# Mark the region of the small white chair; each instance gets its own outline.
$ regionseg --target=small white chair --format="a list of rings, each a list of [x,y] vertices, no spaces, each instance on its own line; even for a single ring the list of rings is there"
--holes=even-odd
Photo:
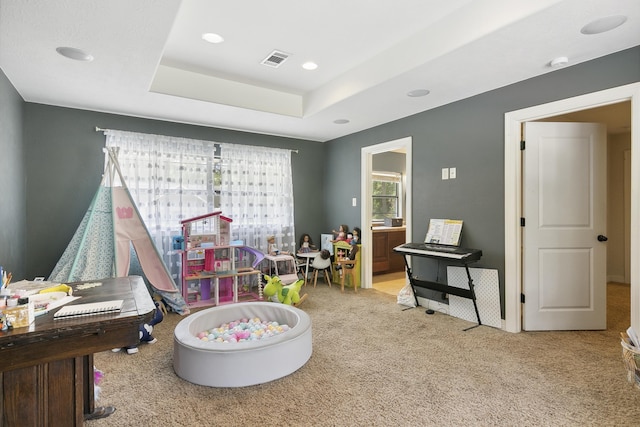
[[[326,283],[331,287],[331,259],[329,255],[326,259],[322,257],[322,252],[319,252],[313,259],[311,266],[314,270],[314,288],[316,287],[317,279],[319,271],[323,271],[323,275]]]

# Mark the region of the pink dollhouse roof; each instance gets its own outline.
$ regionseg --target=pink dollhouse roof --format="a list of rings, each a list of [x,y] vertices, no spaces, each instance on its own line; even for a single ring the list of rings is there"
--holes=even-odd
[[[182,225],[183,224],[191,222],[200,220],[214,216],[219,216],[221,220],[223,220],[230,223],[234,220],[225,216],[221,215],[223,213],[220,211],[210,213],[191,218],[180,221]]]

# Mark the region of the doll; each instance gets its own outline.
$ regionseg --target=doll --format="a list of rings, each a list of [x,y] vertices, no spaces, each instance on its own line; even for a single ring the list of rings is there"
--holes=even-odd
[[[275,236],[272,235],[267,237],[268,248],[267,252],[269,255],[276,256],[282,254],[288,254],[288,252],[282,251],[277,247],[275,239]]]
[[[315,251],[316,248],[309,234],[306,233],[302,235],[300,239],[298,253],[308,253],[314,251]]]
[[[139,325],[139,343],[155,344],[158,340],[152,336],[154,326],[159,323],[164,319],[164,313],[166,313],[166,308],[161,300],[162,299],[154,298],[155,299],[154,303],[156,307],[153,318],[147,323]],[[133,346],[128,346],[124,348],[129,355],[138,353],[138,344]],[[111,352],[119,352],[122,348],[114,348]]]
[[[354,227],[354,229],[352,231],[352,239],[350,243],[356,242],[354,243],[357,244],[361,243],[360,238],[360,232],[361,232],[360,228],[356,227]]]
[[[346,241],[347,237],[347,233],[349,232],[348,226],[343,224],[342,226],[341,224],[338,231],[334,230],[331,231],[335,234],[336,234],[336,238],[330,242]]]

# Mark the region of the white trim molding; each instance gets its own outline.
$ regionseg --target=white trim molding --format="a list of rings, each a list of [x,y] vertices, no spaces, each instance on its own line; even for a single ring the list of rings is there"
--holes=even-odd
[[[522,308],[520,300],[522,289],[522,268],[521,249],[522,243],[520,223],[522,203],[521,184],[522,175],[520,146],[521,134],[521,125],[526,122],[601,106],[627,101],[631,101],[632,132],[631,139],[631,259],[635,259],[640,251],[640,185],[634,185],[640,181],[640,82],[631,84],[545,104],[505,113],[505,144],[504,149],[505,199],[505,330],[511,332],[520,332],[522,328]],[[640,263],[631,263],[631,326],[636,330],[640,330]]]

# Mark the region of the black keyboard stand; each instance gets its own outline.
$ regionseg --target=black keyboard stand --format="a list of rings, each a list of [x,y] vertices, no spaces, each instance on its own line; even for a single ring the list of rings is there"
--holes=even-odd
[[[468,264],[476,261],[481,257],[482,251],[471,249],[466,250],[469,255],[458,259],[438,255],[433,253],[429,254],[399,250],[395,249],[395,251],[403,254],[407,273],[409,280],[415,299],[416,307],[420,306],[417,296],[416,287],[420,287],[465,298],[472,300],[476,315],[478,324],[465,329],[464,332],[482,325],[477,305],[473,281],[470,274]],[[468,280],[469,289],[453,287],[442,283],[417,279],[413,277],[412,271],[408,261],[408,256],[414,256],[430,258],[445,262],[448,264],[455,264],[462,265],[465,269]],[[462,253],[466,249],[460,249]]]

